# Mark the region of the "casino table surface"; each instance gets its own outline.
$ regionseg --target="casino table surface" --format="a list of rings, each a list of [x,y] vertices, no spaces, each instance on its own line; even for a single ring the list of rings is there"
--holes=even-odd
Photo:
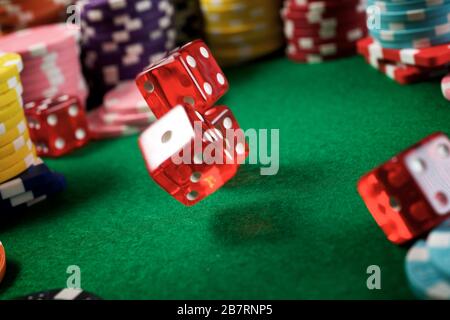
[[[360,176],[432,132],[449,130],[450,106],[442,97],[437,81],[402,87],[371,68],[359,57],[312,65],[296,64],[280,56],[225,70],[230,82],[230,90],[220,103],[230,106],[244,129],[280,129],[280,169],[276,176],[260,176],[261,165],[244,165],[234,179],[213,195],[193,207],[184,207],[159,188],[149,177],[137,144],[137,136],[93,143],[83,149],[61,159],[45,160],[50,167],[66,176],[69,187],[63,194],[1,224],[0,237],[7,251],[8,265],[7,275],[0,287],[0,299],[7,299],[42,290],[65,287],[69,274],[65,272],[70,265],[80,266],[82,288],[107,299],[413,299],[404,271],[404,262],[407,246],[400,247],[390,243],[376,224],[356,191],[356,182]],[[381,290],[368,290],[367,285],[367,267],[377,265],[381,270]]]

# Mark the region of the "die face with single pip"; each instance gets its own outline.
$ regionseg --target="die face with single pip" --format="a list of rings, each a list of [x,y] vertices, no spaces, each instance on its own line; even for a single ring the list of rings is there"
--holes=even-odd
[[[25,105],[25,112],[28,122],[31,140],[35,143],[37,151],[40,156],[57,157],[64,155],[87,144],[89,140],[88,125],[85,111],[77,98],[65,95],[53,98],[32,102]]]
[[[236,174],[239,165],[226,165],[224,159],[226,155],[223,148],[224,140],[215,134],[216,130],[213,126],[203,119],[201,115],[194,111],[191,107],[178,105],[168,113],[148,128],[139,138],[139,145],[151,177],[164,189],[176,199],[187,206],[192,206],[217,190]]]
[[[225,151],[230,156],[226,159],[231,159],[238,164],[242,164],[249,155],[249,148],[245,138],[245,134],[239,125],[231,109],[226,106],[221,105],[210,108],[203,114],[204,118],[216,128],[219,130],[225,141],[226,147]]]
[[[157,63],[152,65],[141,73],[136,80],[137,85],[144,98],[157,118],[160,118],[176,105],[189,105],[199,112],[202,113],[212,106],[227,92],[229,85],[227,79],[214,58],[211,52],[204,42],[200,40],[196,40],[180,48],[173,51],[165,58]]]
[[[416,238],[441,223],[450,213],[450,141],[447,136],[441,133],[437,133],[428,137],[361,178],[358,184],[358,190],[366,205],[378,224],[383,230],[390,241],[401,244]]]

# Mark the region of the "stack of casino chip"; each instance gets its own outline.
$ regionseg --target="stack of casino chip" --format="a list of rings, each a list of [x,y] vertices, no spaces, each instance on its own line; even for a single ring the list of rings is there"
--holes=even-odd
[[[391,79],[401,84],[407,84],[425,81],[438,77],[443,77],[442,84],[444,96],[446,96],[446,77],[444,77],[450,71],[450,46],[445,44],[418,49],[412,48],[397,49],[389,48],[385,48],[379,43],[371,37],[367,37],[358,42],[358,52],[366,59],[367,63]]]
[[[122,0],[91,0],[80,2],[81,6],[82,58],[84,70],[91,91],[90,104],[95,106],[101,103],[104,94],[122,81],[133,79],[148,65],[164,56],[166,52],[173,49],[175,45],[176,31],[174,25],[174,9],[170,0],[138,0],[134,1]]]
[[[285,0],[281,15],[284,21],[284,32],[288,42],[288,46],[286,52],[288,57],[292,60],[300,62],[315,63],[347,56],[352,55],[356,53],[356,42],[367,34],[364,0]]]
[[[88,116],[89,129],[91,137],[95,139],[101,139],[112,138],[134,134],[143,131],[152,123],[156,120],[156,119],[138,89],[134,81],[127,81],[119,85],[106,94],[104,98],[104,102],[102,106],[90,112]]]
[[[10,53],[0,53],[0,137],[0,183],[3,183],[13,178],[29,168],[36,160],[36,151],[30,139],[23,108],[22,91],[22,87],[20,79],[20,73],[23,69],[22,59],[19,55]]]
[[[276,0],[200,0],[201,9],[203,13],[205,26],[205,38],[215,57],[222,66],[237,64],[267,55],[276,51],[284,45],[284,41],[282,33],[282,25],[279,13],[282,1]]]
[[[64,177],[50,172],[48,169],[36,155],[35,147],[30,139],[23,107],[23,101],[21,96],[22,88],[20,78],[20,73],[23,69],[22,58],[16,53],[0,53],[0,218],[6,213],[27,208],[64,189],[65,185]]]
[[[7,33],[30,27],[47,24],[62,22],[67,18],[67,7],[76,1],[71,0],[0,0],[0,21],[1,31]]]
[[[450,42],[450,22],[449,18],[450,6],[450,0],[431,1],[421,0],[410,1],[406,0],[367,0],[369,22],[371,23],[370,28],[370,35],[384,48],[392,48],[396,49],[407,48],[414,48],[419,49],[439,45]]]
[[[450,50],[448,45],[450,41],[450,0],[433,1],[417,0],[413,1],[403,0],[394,1],[390,0],[369,0],[367,9],[370,37],[360,40],[358,44],[358,52],[365,57],[366,61],[373,67],[400,84],[407,84],[444,76],[450,71]]]
[[[23,99],[27,102],[38,100],[44,98],[49,98],[66,94],[76,96],[84,103],[87,95],[87,91],[82,74],[79,59],[79,48],[78,44],[79,34],[79,28],[68,24],[51,24],[27,29],[12,33],[0,38],[0,51],[12,51],[21,55],[24,63],[24,69],[22,73],[21,78],[24,90],[23,95]]]
[[[203,38],[203,20],[199,4],[199,0],[173,0],[174,5],[175,9],[175,27],[177,31],[177,45],[181,46],[196,39]]]
[[[449,219],[433,230],[428,236],[426,241],[420,240],[412,246],[407,255],[405,263],[405,268],[408,281],[413,292],[419,299],[430,300],[450,300],[450,219]]]

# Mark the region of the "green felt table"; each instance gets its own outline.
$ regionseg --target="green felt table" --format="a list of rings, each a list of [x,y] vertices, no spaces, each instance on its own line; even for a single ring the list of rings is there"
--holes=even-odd
[[[7,250],[8,272],[0,288],[0,299],[8,299],[41,290],[64,287],[68,276],[65,269],[74,264],[81,268],[81,287],[108,299],[413,299],[404,271],[404,260],[407,249],[390,243],[378,227],[356,191],[356,182],[361,175],[427,135],[437,131],[447,131],[450,121],[449,105],[442,97],[437,81],[408,86],[400,86],[368,66],[360,56],[316,65],[295,64],[283,57],[276,57],[225,70],[232,87],[221,102],[231,107],[243,128],[280,129],[280,169],[276,176],[260,176],[260,165],[244,165],[234,179],[213,195],[193,207],[184,207],[159,188],[149,177],[137,144],[137,136],[92,143],[83,149],[61,159],[45,160],[50,167],[66,176],[69,188],[59,197],[46,202],[0,227],[0,238]],[[368,290],[366,268],[377,264],[381,269],[381,290]]]

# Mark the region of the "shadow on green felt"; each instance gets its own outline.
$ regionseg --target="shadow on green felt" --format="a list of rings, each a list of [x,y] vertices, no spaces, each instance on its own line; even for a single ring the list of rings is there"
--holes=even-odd
[[[3,280],[0,286],[0,295],[6,292],[7,292],[8,288],[12,286],[15,282],[20,272],[20,265],[13,260],[9,260],[8,258],[7,265],[7,271]]]
[[[0,230],[9,230],[21,225],[30,225],[39,224],[41,221],[53,219],[63,215],[67,212],[66,208],[74,208],[79,207],[81,208],[91,201],[96,201],[101,198],[101,195],[106,194],[116,189],[115,184],[119,182],[113,172],[106,167],[97,167],[89,166],[83,168],[84,172],[70,172],[70,175],[66,175],[67,189],[61,193],[51,197],[42,202],[23,211],[10,213],[0,218]]]
[[[42,220],[49,220],[55,217],[55,213],[62,215],[65,211],[64,209],[68,204],[64,201],[62,193],[58,195],[54,196],[47,199],[41,203],[39,203],[27,209],[11,213],[4,216],[0,219],[0,231],[12,230],[16,227],[21,227],[24,225],[31,226],[35,224],[39,224]]]
[[[291,207],[280,202],[261,203],[256,202],[251,204],[241,204],[235,207],[226,208],[213,215],[211,224],[212,232],[220,242],[231,245],[236,245],[247,244],[257,242],[275,242],[287,240],[292,237],[297,227],[292,215],[294,211]]]
[[[223,188],[237,190],[241,188],[259,188],[264,191],[268,191],[276,190],[279,192],[298,192],[298,190],[312,190],[316,187],[322,187],[326,180],[334,181],[329,169],[332,163],[322,163],[318,161],[313,164],[306,163],[295,165],[288,165],[280,166],[278,174],[270,176],[263,176],[260,171],[261,165],[243,165],[234,178],[226,184]]]
[[[311,209],[303,206],[303,200],[312,197],[319,197],[323,190],[324,183],[332,185],[334,178],[332,174],[328,174],[329,163],[319,161],[313,165],[306,163],[295,165],[282,166],[276,176],[261,176],[259,166],[244,165],[234,179],[224,186],[220,192],[238,193],[243,195],[248,194],[246,198],[256,202],[240,204],[221,210],[213,216],[212,227],[213,232],[220,241],[227,244],[237,245],[255,242],[277,242],[298,236],[297,231],[299,222],[304,220],[305,224],[301,224],[305,227],[309,224],[310,215],[314,213]],[[273,190],[277,190],[276,201],[266,195]],[[296,207],[289,205],[292,199],[297,199]]]

